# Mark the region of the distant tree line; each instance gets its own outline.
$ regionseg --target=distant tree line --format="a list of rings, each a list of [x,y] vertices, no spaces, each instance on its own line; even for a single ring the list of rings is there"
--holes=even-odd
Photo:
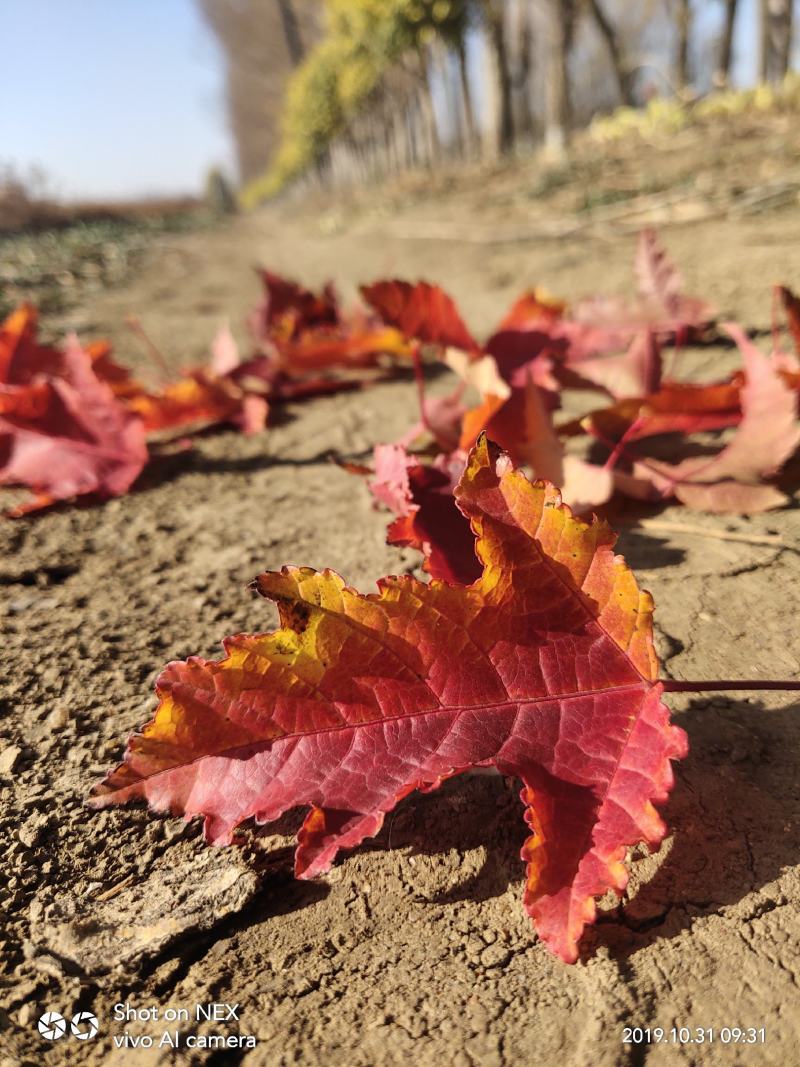
[[[357,184],[391,172],[435,165],[443,158],[497,158],[523,146],[544,142],[555,153],[562,151],[575,127],[619,104],[638,106],[655,94],[677,94],[689,100],[696,93],[729,85],[740,0],[478,0],[197,0],[222,49],[227,67],[227,102],[241,179],[265,196],[304,175],[327,185]],[[758,70],[763,82],[780,83],[791,66],[794,0],[759,0]]]

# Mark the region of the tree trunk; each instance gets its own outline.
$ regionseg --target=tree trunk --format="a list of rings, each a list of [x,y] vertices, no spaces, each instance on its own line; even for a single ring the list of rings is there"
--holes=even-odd
[[[768,81],[770,73],[770,24],[768,0],[759,0],[759,79],[763,84]]]
[[[675,71],[677,86],[680,91],[686,91],[690,83],[690,48],[692,15],[691,11],[690,0],[678,0],[676,21],[678,38]]]
[[[534,128],[534,119],[531,98],[531,77],[533,46],[533,36],[531,20],[531,6],[528,0],[516,0],[510,7],[510,16],[508,24],[508,36],[512,46],[513,124],[516,140],[523,136],[531,140]]]
[[[760,0],[760,77],[763,82],[780,83],[788,72],[791,55],[793,20],[793,0]]]
[[[519,86],[519,123],[521,130],[533,141],[536,122],[533,105],[533,82],[535,47],[535,42],[533,28],[532,13],[529,3],[524,3],[522,14],[523,21],[520,36]]]
[[[288,52],[293,66],[298,66],[304,57],[304,50],[297,17],[292,0],[278,0],[278,5]]]
[[[621,38],[601,5],[601,0],[588,0],[590,12],[600,33],[604,40],[611,62],[621,101],[625,106],[634,106],[635,102],[633,93],[634,83],[633,73]]]
[[[438,160],[440,153],[439,135],[432,100],[427,56],[423,47],[418,52],[421,75],[421,85],[419,95],[420,109],[426,146],[424,162],[430,167]]]
[[[724,88],[728,86],[733,56],[733,43],[737,10],[738,6],[738,0],[725,0],[725,15],[716,71],[714,77],[714,84],[719,88]]]
[[[791,0],[787,0],[783,20],[783,28],[781,46],[779,52],[780,76],[782,81],[789,72],[791,64],[794,24],[794,6]]]
[[[465,41],[462,35],[457,42],[457,48],[464,128],[464,140],[467,150],[467,155],[471,155],[474,151],[477,139],[475,118],[472,100]]]
[[[451,54],[441,37],[435,37],[430,46],[430,54],[438,80],[441,85],[446,110],[445,135],[445,151],[450,158],[462,154],[464,141],[459,88],[454,84]]]
[[[512,94],[512,84],[505,30],[505,0],[484,0],[484,10],[486,15],[488,34],[492,49],[493,65],[497,86],[496,155],[506,154],[513,146],[514,134]]]
[[[571,105],[568,63],[574,32],[575,7],[573,0],[548,0],[549,27],[547,47],[545,145],[548,151],[557,156],[563,155],[569,139],[571,120]]]

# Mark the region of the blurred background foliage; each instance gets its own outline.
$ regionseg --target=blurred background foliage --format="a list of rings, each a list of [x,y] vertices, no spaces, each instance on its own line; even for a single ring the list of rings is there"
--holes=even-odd
[[[748,91],[727,91],[734,67],[737,26],[750,0],[522,0],[197,0],[226,60],[228,113],[236,146],[242,201],[248,207],[287,189],[354,186],[412,169],[434,167],[444,160],[493,160],[544,145],[553,156],[562,154],[575,130],[589,125],[600,141],[627,135],[662,135],[704,118],[760,109],[797,107],[797,82],[786,78],[792,64],[796,4],[791,0],[756,0],[758,86]]]
[[[795,74],[800,0],[501,0],[186,0],[194,17],[198,13],[215,40],[214,58],[223,71],[224,105],[235,156],[235,175],[218,166],[207,174],[204,205],[195,197],[149,197],[136,202],[83,201],[65,205],[52,191],[43,172],[0,163],[0,233],[63,228],[75,220],[92,225],[122,219],[151,227],[188,211],[201,223],[273,197],[368,186],[405,173],[452,175],[464,164],[492,165],[502,159],[533,156],[541,148],[561,168],[570,139],[586,128],[595,146],[629,137],[666,140],[688,127],[740,117],[796,113],[800,107],[800,80]]]

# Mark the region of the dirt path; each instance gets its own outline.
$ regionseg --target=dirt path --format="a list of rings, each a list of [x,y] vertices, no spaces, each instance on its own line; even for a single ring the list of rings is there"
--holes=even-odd
[[[414,386],[398,381],[364,393],[314,400],[256,439],[230,433],[199,440],[194,451],[149,469],[132,495],[100,506],[61,510],[31,521],[1,523],[5,690],[0,750],[21,749],[3,777],[0,827],[7,864],[0,892],[0,1065],[328,1064],[332,1067],[541,1065],[788,1064],[798,1056],[800,966],[800,708],[785,696],[672,701],[692,743],[666,814],[674,834],[655,857],[637,853],[624,909],[608,903],[578,966],[564,967],[539,944],[521,908],[523,820],[514,785],[492,777],[457,778],[436,794],[407,798],[380,834],[312,884],[292,881],[288,836],[253,839],[244,849],[208,850],[194,827],[135,808],[92,814],[83,803],[91,784],[121,755],[124,738],[152,712],[152,679],[167,661],[193,654],[216,656],[224,634],[270,627],[272,612],[244,589],[252,575],[288,562],[333,567],[365,591],[383,574],[415,567],[417,559],[384,546],[385,516],[372,510],[364,486],[325,461],[329,450],[355,455],[403,433],[415,415]],[[487,330],[522,286],[539,282],[568,297],[629,287],[633,237],[605,232],[558,241],[488,244],[382,236],[382,216],[348,219],[271,212],[216,231],[160,240],[133,281],[73,313],[71,321],[114,339],[123,361],[140,359],[121,321],[135,310],[156,342],[186,364],[203,357],[218,320],[228,314],[237,328],[258,292],[247,267],[258,261],[314,284],[332,276],[347,295],[359,282],[390,274],[439,280],[456,295],[475,330]],[[656,598],[658,638],[667,674],[678,677],[794,676],[800,669],[796,600],[800,514],[795,508],[751,519],[691,516],[701,529],[781,534],[785,548],[670,531],[623,532],[621,549]],[[663,235],[688,284],[749,326],[767,326],[771,281],[800,281],[794,210],[752,219],[713,220],[667,229]],[[101,1033],[82,1044],[71,1035],[48,1046],[35,1023],[45,1009],[70,1015],[81,1008],[97,1012]],[[252,1035],[257,1046],[177,1053],[158,1041],[176,1028],[183,1032]],[[162,1013],[207,1002],[236,1002],[239,1022],[171,1023]],[[623,1043],[625,1026],[663,1027],[666,1041],[646,1049]],[[765,1045],[722,1044],[720,1027],[766,1028]],[[440,204],[439,219],[462,219],[481,199],[475,191]],[[672,1027],[714,1028],[714,1042],[699,1046],[670,1042]],[[431,213],[409,206],[393,213],[393,232],[406,221],[424,229]],[[114,1004],[158,1010],[159,1019],[115,1020]],[[125,1033],[152,1037],[153,1049],[115,1048]],[[688,521],[680,509],[666,509],[663,522]],[[485,226],[508,218],[486,206]]]

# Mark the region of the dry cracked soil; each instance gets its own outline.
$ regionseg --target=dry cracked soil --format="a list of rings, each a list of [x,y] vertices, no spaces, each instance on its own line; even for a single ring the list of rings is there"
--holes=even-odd
[[[363,460],[375,442],[397,439],[415,418],[414,383],[404,377],[369,389],[294,405],[264,434],[248,438],[229,432],[195,439],[193,450],[154,463],[126,498],[0,523],[4,689],[0,725],[0,826],[4,864],[0,898],[0,1063],[1,1067],[198,1064],[462,1067],[585,1065],[785,1065],[797,1061],[800,1038],[800,706],[782,693],[671,699],[691,746],[665,813],[671,834],[657,854],[633,850],[631,884],[621,905],[607,900],[575,966],[562,965],[537,939],[521,907],[523,820],[515,783],[491,776],[464,776],[429,795],[412,795],[388,818],[382,832],[310,884],[292,880],[290,821],[265,834],[248,833],[242,848],[208,849],[197,826],[135,807],[94,813],[84,803],[90,787],[121,754],[125,738],[153,713],[152,680],[166,662],[193,654],[216,657],[225,634],[270,628],[275,617],[245,586],[257,572],[290,563],[333,567],[364,592],[382,575],[416,569],[417,556],[384,545],[386,517],[372,508],[364,484],[328,462],[330,452]],[[126,284],[95,295],[49,327],[78,326],[86,336],[110,336],[122,361],[142,361],[122,318],[135,311],[156,343],[183,365],[203,359],[215,327],[228,315],[237,331],[259,290],[250,265],[262,263],[312,284],[332,278],[348,298],[358,283],[390,275],[436,279],[453,291],[475,331],[486,331],[522,286],[538,282],[567,297],[629,289],[635,225],[656,220],[688,286],[751,328],[769,328],[771,281],[800,282],[796,205],[763,215],[633,218],[625,227],[589,226],[566,238],[490,235],[517,217],[488,210],[481,187],[346,215],[325,209],[273,209],[203,232],[158,238]],[[655,599],[658,643],[667,677],[796,677],[800,667],[797,615],[800,510],[794,505],[762,517],[714,517],[678,509],[611,515],[621,532],[620,548]],[[35,1024],[50,1009],[67,1016],[89,1009],[100,1019],[97,1036],[45,1041]],[[238,1020],[170,1022],[165,1012],[210,1003],[235,1003]],[[683,355],[706,374],[728,365],[730,352],[708,349]],[[723,1028],[764,1028],[766,1040],[753,1046],[723,1042]],[[662,1028],[668,1040],[648,1045],[625,1043],[625,1027]],[[241,1048],[191,1049],[186,1040],[241,1034]],[[484,208],[482,239],[456,227]],[[713,1042],[682,1041],[714,1028]],[[181,1048],[159,1043],[177,1028]]]

